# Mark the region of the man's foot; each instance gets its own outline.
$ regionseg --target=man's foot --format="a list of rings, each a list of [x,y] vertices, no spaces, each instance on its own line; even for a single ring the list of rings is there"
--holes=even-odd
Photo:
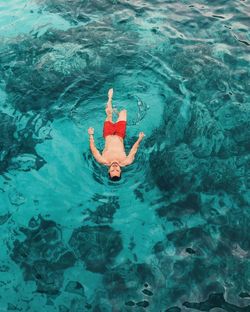
[[[108,98],[111,99],[112,99],[113,95],[113,88],[111,88],[110,90],[109,88],[108,94]]]

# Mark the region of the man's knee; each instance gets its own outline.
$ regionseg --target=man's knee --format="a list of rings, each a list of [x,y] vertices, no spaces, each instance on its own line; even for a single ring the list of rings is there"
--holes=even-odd
[[[112,113],[110,114],[111,113],[107,113],[105,121],[111,121],[112,123]]]
[[[128,110],[124,109],[120,111],[119,116],[119,117],[122,116],[126,116],[127,115],[127,111]]]
[[[107,115],[112,115],[112,108],[108,107],[106,107],[105,111]]]
[[[126,120],[127,116],[127,111],[128,110],[125,109],[121,110],[119,114],[118,121],[123,120],[127,121]]]

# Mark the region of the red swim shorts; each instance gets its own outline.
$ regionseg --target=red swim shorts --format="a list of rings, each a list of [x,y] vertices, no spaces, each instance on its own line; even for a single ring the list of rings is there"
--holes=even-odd
[[[117,135],[124,139],[126,132],[126,121],[119,121],[115,123],[113,123],[110,121],[105,121],[104,123],[103,132],[103,136],[104,138],[109,135]]]

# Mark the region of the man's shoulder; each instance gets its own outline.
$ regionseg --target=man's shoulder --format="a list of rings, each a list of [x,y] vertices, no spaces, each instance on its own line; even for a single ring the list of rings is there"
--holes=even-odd
[[[107,159],[102,156],[99,162],[104,165],[107,166],[111,165],[110,164],[110,163]]]
[[[109,163],[105,157],[104,157],[99,153],[95,155],[94,155],[97,162],[101,164],[109,166],[108,165]]]
[[[126,157],[120,164],[121,167],[123,167],[131,164],[133,161],[131,158],[132,157],[127,156]]]

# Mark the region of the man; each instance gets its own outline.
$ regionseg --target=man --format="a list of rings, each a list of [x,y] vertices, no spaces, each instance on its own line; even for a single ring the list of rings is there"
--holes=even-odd
[[[116,123],[112,123],[112,103],[113,89],[110,89],[108,93],[108,101],[106,107],[106,112],[107,116],[104,123],[103,132],[103,136],[105,140],[105,147],[101,155],[95,146],[94,141],[94,128],[89,128],[88,130],[90,142],[90,148],[93,155],[97,162],[98,162],[109,167],[108,171],[110,180],[115,181],[120,180],[121,176],[121,167],[129,165],[134,161],[134,158],[140,143],[144,136],[144,132],[140,132],[138,140],[134,144],[131,150],[128,155],[126,155],[124,145],[124,139],[126,131],[127,110],[121,110]]]

